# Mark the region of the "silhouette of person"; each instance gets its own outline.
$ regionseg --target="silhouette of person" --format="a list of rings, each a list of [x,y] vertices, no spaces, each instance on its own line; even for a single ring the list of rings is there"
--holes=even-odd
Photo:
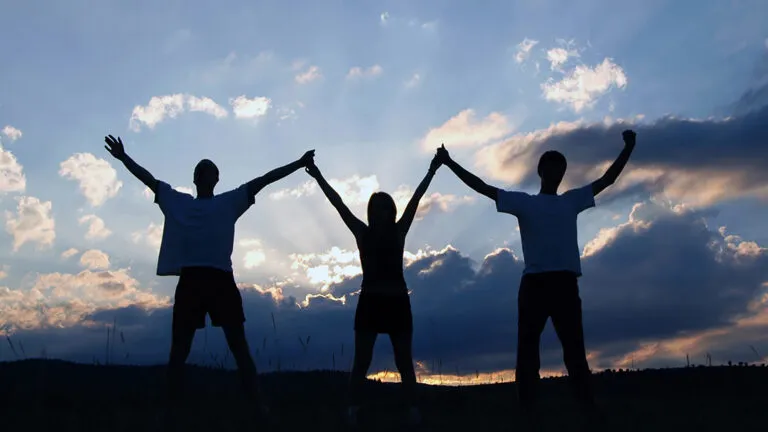
[[[177,401],[182,392],[184,366],[189,355],[196,330],[205,327],[205,316],[209,314],[213,326],[222,328],[229,347],[236,362],[244,392],[253,399],[265,414],[267,409],[262,400],[257,382],[257,371],[249,351],[244,329],[245,317],[242,304],[242,298],[233,276],[231,256],[233,249],[236,220],[254,203],[255,195],[265,187],[312,163],[314,150],[308,151],[298,160],[252,180],[233,190],[214,196],[214,189],[219,179],[219,170],[211,160],[203,159],[195,167],[193,180],[197,190],[196,197],[174,190],[168,183],[158,180],[126,154],[122,140],[109,135],[105,139],[107,151],[124,164],[129,171],[155,193],[155,200],[165,217],[165,221],[157,268],[157,276],[179,276],[173,307],[172,340],[168,365],[169,394],[171,401]]]
[[[602,177],[590,184],[558,195],[557,191],[566,171],[567,163],[565,157],[557,151],[547,151],[541,157],[538,165],[541,187],[538,194],[532,195],[523,192],[502,190],[487,184],[452,160],[444,146],[438,149],[438,156],[466,185],[496,202],[497,211],[514,215],[518,218],[525,266],[518,293],[518,335],[516,377],[519,399],[524,413],[532,418],[535,414],[540,364],[539,347],[541,334],[550,316],[563,350],[564,360],[575,395],[589,416],[596,415],[596,407],[589,381],[590,371],[586,356],[583,332],[581,303],[577,278],[581,276],[580,254],[577,242],[577,215],[595,204],[594,197],[614,183],[626,164],[635,146],[635,132],[628,130],[622,134],[625,145],[619,156]]]
[[[378,334],[388,334],[392,344],[396,366],[400,374],[404,397],[409,409],[408,423],[419,424],[421,416],[415,402],[416,377],[412,357],[412,343],[413,325],[409,294],[403,272],[403,261],[405,238],[416,215],[419,203],[440,165],[435,155],[430,165],[428,172],[415,191],[399,220],[396,219],[397,209],[393,199],[388,193],[376,192],[370,197],[367,209],[368,225],[356,217],[344,203],[339,195],[328,183],[315,164],[310,164],[305,170],[315,179],[330,202],[336,209],[346,225],[354,235],[360,254],[363,278],[354,320],[355,340],[355,353],[349,384],[349,404],[346,417],[349,426],[356,426],[360,401],[360,393],[372,360],[374,346]]]

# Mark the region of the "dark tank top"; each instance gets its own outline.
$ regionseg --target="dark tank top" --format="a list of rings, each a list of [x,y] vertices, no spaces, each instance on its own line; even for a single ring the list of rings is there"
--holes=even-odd
[[[361,288],[362,293],[393,294],[407,294],[407,288],[403,272],[404,241],[396,228],[382,232],[371,230],[369,227],[358,241],[363,277]]]

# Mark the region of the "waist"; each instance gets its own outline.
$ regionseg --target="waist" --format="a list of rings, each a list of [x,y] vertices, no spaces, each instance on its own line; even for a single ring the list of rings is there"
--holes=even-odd
[[[206,266],[183,266],[180,271],[180,276],[183,277],[210,278],[230,278],[234,279],[233,271],[224,270],[216,267]]]

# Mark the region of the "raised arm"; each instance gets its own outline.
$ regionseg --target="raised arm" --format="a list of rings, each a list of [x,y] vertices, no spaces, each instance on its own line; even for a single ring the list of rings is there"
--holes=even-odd
[[[105,138],[106,145],[105,148],[112,156],[121,161],[128,170],[131,173],[155,193],[157,192],[157,181],[151,173],[139,165],[130,157],[125,153],[124,146],[120,137],[114,138],[111,134]]]
[[[397,222],[398,230],[403,238],[409,230],[416,215],[420,201],[428,188],[437,170],[441,164],[437,154],[433,159],[427,173],[414,192],[412,197],[406,207],[403,214]]]
[[[252,196],[257,194],[262,189],[268,185],[279,180],[280,180],[301,168],[306,167],[313,162],[315,150],[309,150],[301,158],[291,163],[273,170],[248,182],[248,188],[249,192]]]
[[[364,232],[366,225],[351,212],[337,192],[333,189],[323,176],[315,164],[312,161],[306,168],[307,173],[314,178],[327,198],[336,209],[344,222],[357,239]]]
[[[596,196],[609,186],[615,182],[627,163],[635,146],[636,134],[633,130],[625,130],[622,134],[623,139],[625,144],[624,148],[618,157],[605,173],[602,177],[592,183],[592,187],[593,195]]]
[[[441,163],[447,166],[469,187],[479,193],[486,196],[492,200],[496,201],[498,193],[498,188],[487,184],[482,180],[462,167],[452,159],[443,145],[438,150],[438,157]]]

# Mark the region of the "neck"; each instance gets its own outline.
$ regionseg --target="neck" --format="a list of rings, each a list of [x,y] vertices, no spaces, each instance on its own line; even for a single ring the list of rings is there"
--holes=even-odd
[[[212,188],[203,188],[197,187],[197,198],[202,199],[212,198],[214,196]]]
[[[555,195],[557,195],[557,190],[559,185],[555,184],[555,185],[542,182],[542,184],[540,190],[540,194]]]

